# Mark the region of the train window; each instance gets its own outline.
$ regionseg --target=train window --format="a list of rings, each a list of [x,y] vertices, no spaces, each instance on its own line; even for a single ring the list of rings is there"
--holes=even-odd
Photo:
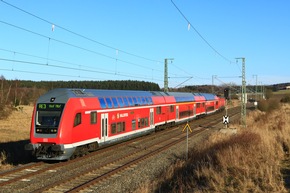
[[[149,121],[148,117],[146,118],[144,118],[144,120],[145,126],[149,126]]]
[[[136,120],[134,120],[136,119],[132,120],[132,130],[135,130],[136,128]]]
[[[218,106],[218,101],[216,101],[216,106]]]
[[[91,112],[90,117],[91,124],[96,124],[97,122],[97,112]]]
[[[174,106],[172,104],[170,107],[170,112],[174,112]]]
[[[146,104],[148,104],[149,106],[150,102],[149,100],[148,97],[145,97]]]
[[[141,101],[140,97],[137,97],[138,105],[141,105],[142,104]]]
[[[141,127],[145,127],[143,126],[145,125],[144,118],[141,118]]]
[[[112,97],[112,102],[113,100],[114,107],[118,107],[118,103],[116,98],[114,97]]]
[[[197,103],[196,106],[198,108],[200,108],[200,103]]]
[[[132,106],[133,106],[133,101],[131,97],[128,97],[129,105]]]
[[[161,114],[161,107],[156,107],[156,112],[157,114]]]
[[[146,98],[142,97],[141,96],[142,104],[147,104],[145,99]]]
[[[81,113],[77,113],[74,119],[74,127],[81,124]]]
[[[133,97],[134,105],[134,106],[138,105],[136,97]]]
[[[153,104],[152,98],[150,97],[148,97],[149,103],[149,104]]]
[[[123,99],[120,97],[118,97],[118,102],[120,107],[124,107]]]
[[[140,119],[139,117],[138,122],[138,128],[141,128]]]
[[[106,98],[106,100],[108,108],[112,108],[113,106],[112,107],[112,102],[110,98]]]
[[[104,98],[99,98],[99,103],[100,101],[101,108],[107,108],[107,106]]]
[[[111,126],[111,134],[116,134],[117,133],[116,130],[116,123],[112,123]]]
[[[124,102],[125,106],[129,106],[128,99],[125,97],[123,97]]]
[[[125,122],[118,122],[117,125],[117,133],[119,133],[125,131]]]

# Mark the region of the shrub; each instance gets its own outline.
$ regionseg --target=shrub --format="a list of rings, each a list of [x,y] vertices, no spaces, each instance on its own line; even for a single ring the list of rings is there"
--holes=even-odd
[[[288,95],[284,97],[280,100],[280,102],[285,103],[290,103],[290,95]]]
[[[12,110],[12,108],[7,106],[5,106],[5,105],[0,103],[0,120],[3,119],[7,118],[10,114]]]
[[[260,100],[258,103],[258,109],[261,111],[266,112],[270,112],[276,109],[279,109],[280,107],[280,105],[278,101],[273,99],[269,99],[271,100]]]

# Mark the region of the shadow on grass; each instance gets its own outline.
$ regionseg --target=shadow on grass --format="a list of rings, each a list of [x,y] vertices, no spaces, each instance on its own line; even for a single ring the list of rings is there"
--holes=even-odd
[[[0,153],[3,152],[5,153],[6,157],[7,158],[1,161],[6,164],[10,164],[15,166],[21,164],[26,164],[36,160],[31,156],[31,152],[30,151],[26,151],[24,150],[24,146],[29,143],[29,140],[21,140],[21,141],[2,143],[0,143]]]

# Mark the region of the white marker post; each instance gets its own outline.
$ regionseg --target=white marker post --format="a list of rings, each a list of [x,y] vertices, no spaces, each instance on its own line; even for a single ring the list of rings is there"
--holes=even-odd
[[[192,132],[192,128],[191,130],[189,123],[188,125],[188,120],[187,123],[183,129],[182,132],[186,129],[187,131],[187,137],[186,150],[186,160],[188,160],[188,130],[189,128],[190,132]]]

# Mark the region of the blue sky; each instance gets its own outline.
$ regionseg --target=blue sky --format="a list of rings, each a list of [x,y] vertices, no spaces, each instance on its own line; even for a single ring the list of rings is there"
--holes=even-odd
[[[122,1],[110,0],[80,1],[58,0],[41,1],[0,0],[0,74],[7,79],[34,80],[137,80],[154,82],[163,88],[164,78],[164,58],[175,58],[168,63],[169,79],[169,87],[178,87],[188,85],[195,85],[212,84],[213,79],[215,85],[235,83],[241,85],[242,61],[234,58],[245,57],[246,79],[248,85],[255,85],[257,80],[258,84],[272,84],[290,82],[290,1],[286,0],[270,1],[258,0],[221,0],[217,1],[203,0],[173,0],[178,10],[170,0]]]

